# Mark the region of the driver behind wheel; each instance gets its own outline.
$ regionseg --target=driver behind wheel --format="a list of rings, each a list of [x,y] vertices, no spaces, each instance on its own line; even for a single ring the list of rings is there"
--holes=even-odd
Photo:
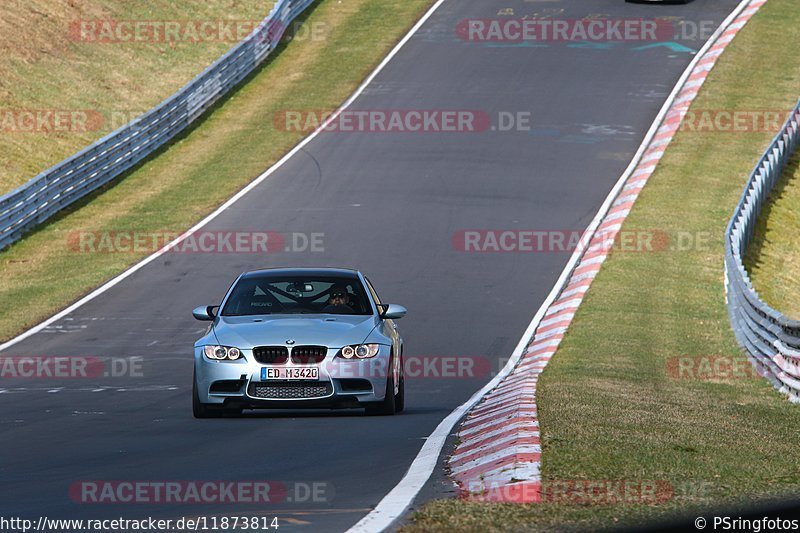
[[[330,295],[326,305],[322,311],[323,313],[342,314],[353,314],[354,312],[352,306],[351,299],[346,288],[342,285],[336,284],[330,288]]]

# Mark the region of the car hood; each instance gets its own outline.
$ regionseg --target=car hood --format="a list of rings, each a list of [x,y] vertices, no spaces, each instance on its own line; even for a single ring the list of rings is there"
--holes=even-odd
[[[220,345],[233,346],[244,349],[267,345],[285,345],[290,338],[296,345],[321,345],[337,348],[350,344],[361,344],[377,325],[377,318],[372,315],[260,315],[256,316],[219,317],[214,326],[214,333]]]

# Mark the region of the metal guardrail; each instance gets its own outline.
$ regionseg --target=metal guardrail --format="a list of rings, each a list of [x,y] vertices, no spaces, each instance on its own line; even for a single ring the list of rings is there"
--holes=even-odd
[[[759,373],[765,377],[794,403],[800,403],[800,321],[790,319],[765,304],[754,289],[742,260],[753,237],[754,229],[762,208],[795,150],[800,139],[800,101],[791,115],[755,167],[734,213],[727,227],[725,237],[725,277],[726,299],[731,324],[738,341],[745,349],[749,358]]]
[[[287,27],[299,14],[312,4],[315,0],[278,0],[269,14],[250,34],[182,88],[159,105],[68,158],[41,173],[17,189],[0,197],[0,250],[20,239],[25,232],[48,219],[58,212],[116,178],[172,139],[196,120],[209,107],[256,68],[277,46]]]

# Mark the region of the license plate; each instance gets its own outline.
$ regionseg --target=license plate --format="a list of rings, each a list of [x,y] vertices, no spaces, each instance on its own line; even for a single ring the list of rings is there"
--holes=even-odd
[[[261,368],[261,381],[278,380],[319,380],[319,367],[282,367],[280,368]]]

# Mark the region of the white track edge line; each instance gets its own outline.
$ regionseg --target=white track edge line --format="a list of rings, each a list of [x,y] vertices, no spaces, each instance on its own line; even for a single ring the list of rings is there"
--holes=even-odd
[[[582,239],[550,293],[537,311],[506,365],[499,374],[440,422],[428,438],[401,481],[379,502],[375,508],[352,527],[346,533],[372,533],[386,529],[402,516],[432,474],[449,433],[466,412],[513,370],[534,333],[542,317],[568,280],[569,276],[582,255],[590,239]],[[593,235],[621,189],[638,164],[680,91],[697,64],[733,21],[752,0],[742,0],[711,36],[684,71],[651,126],[632,160],[607,197],[587,229]],[[439,0],[420,22],[424,22],[444,0]],[[420,23],[411,30],[416,31]]]

